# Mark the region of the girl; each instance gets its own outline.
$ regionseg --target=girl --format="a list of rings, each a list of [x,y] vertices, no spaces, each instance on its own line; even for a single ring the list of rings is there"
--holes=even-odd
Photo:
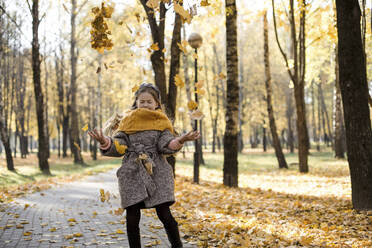
[[[182,243],[179,235],[178,224],[171,214],[169,206],[175,203],[174,188],[174,180],[172,168],[166,161],[163,155],[169,155],[179,151],[182,147],[184,142],[197,139],[201,136],[198,131],[191,131],[179,137],[175,137],[173,127],[166,115],[162,112],[160,102],[160,92],[156,86],[143,82],[135,94],[135,100],[133,104],[132,109],[125,113],[112,137],[104,136],[101,130],[95,130],[87,132],[90,136],[100,142],[100,148],[103,155],[116,157],[124,155],[122,165],[117,171],[118,182],[122,208],[126,210],[126,221],[128,240],[131,248],[141,248],[139,223],[140,221],[140,209],[145,208],[156,208],[156,212],[165,229],[172,247],[182,247]]]

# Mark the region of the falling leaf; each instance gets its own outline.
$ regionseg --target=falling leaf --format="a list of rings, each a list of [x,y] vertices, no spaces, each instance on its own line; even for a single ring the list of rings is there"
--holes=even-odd
[[[116,150],[119,154],[124,154],[126,152],[127,148],[127,146],[125,145],[121,145],[118,140],[115,139],[114,143]]]
[[[218,75],[221,80],[225,79],[226,77],[226,75],[222,72]]]
[[[189,110],[191,111],[197,109],[198,105],[195,101],[191,100],[192,101],[189,101],[187,105]]]
[[[182,6],[175,2],[174,3],[174,11],[178,14],[189,24],[191,23],[191,20],[192,18],[189,12],[185,10]]]
[[[88,130],[88,124],[86,124],[82,129],[84,132]]]
[[[158,8],[160,0],[148,0],[146,4],[147,7],[154,9]]]
[[[207,0],[201,0],[200,6],[201,5],[203,7],[209,6],[211,4],[207,2],[209,1]]]
[[[192,55],[193,59],[197,60],[198,58],[198,54],[194,52]]]
[[[204,94],[205,96],[206,91],[204,89],[198,88],[196,91],[196,93],[203,96]]]
[[[193,120],[200,120],[204,118],[204,114],[199,110],[195,110],[190,113],[190,118]]]
[[[106,71],[108,68],[107,64],[105,62],[104,64]]]
[[[62,4],[65,11],[69,14],[70,14],[69,10],[68,9],[65,5],[66,4]]]
[[[138,12],[134,12],[136,13],[134,14],[137,19],[137,22],[140,23],[140,14]]]
[[[124,22],[123,21],[119,21],[118,24],[119,25],[123,25]]]
[[[164,53],[166,53],[166,48],[163,48],[162,51]]]
[[[96,71],[97,74],[101,72],[101,67],[99,66]]]
[[[137,91],[139,88],[138,84],[137,86],[136,84],[133,88],[132,86],[132,91],[133,93]]]
[[[187,51],[186,47],[179,43],[177,43],[178,46],[181,51],[185,54],[187,54]]]
[[[181,88],[183,88],[185,85],[184,81],[183,81],[179,75],[180,74],[176,74],[174,77],[175,85]]]
[[[74,142],[74,146],[80,151],[80,145],[79,147],[78,143]]]
[[[159,49],[159,47],[157,42],[153,44],[149,47],[153,50],[156,51],[160,50]]]
[[[196,83],[195,86],[195,87],[199,89],[203,87],[203,83],[205,82],[202,81],[200,81]]]
[[[130,27],[126,24],[126,26],[130,33],[132,34],[133,32]]]

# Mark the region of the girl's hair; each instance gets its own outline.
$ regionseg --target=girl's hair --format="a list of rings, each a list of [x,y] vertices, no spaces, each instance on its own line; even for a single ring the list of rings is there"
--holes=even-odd
[[[135,93],[135,98],[134,102],[132,106],[132,109],[136,109],[138,108],[137,104],[138,96],[143,93],[145,92],[151,94],[156,102],[158,103],[158,107],[155,109],[162,109],[161,102],[161,98],[159,89],[155,85],[148,83],[142,83],[139,87],[139,88]]]

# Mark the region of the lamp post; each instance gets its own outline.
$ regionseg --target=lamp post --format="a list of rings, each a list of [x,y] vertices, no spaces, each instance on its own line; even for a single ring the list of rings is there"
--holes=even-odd
[[[195,102],[198,103],[198,97],[196,84],[198,80],[197,76],[198,72],[197,59],[197,52],[198,48],[202,45],[202,37],[197,33],[193,33],[189,36],[188,41],[189,45],[195,50],[195,55],[196,53],[194,66],[195,70],[195,80],[194,84],[195,98]],[[195,140],[194,164],[194,176],[193,180],[195,183],[199,183],[199,175],[200,155],[198,149],[198,140]],[[198,128],[197,120],[195,120],[194,128],[195,132]]]

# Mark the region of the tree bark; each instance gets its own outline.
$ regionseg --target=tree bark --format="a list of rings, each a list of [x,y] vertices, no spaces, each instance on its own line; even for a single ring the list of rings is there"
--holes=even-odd
[[[32,66],[33,74],[34,90],[36,106],[38,127],[38,151],[39,167],[43,174],[51,175],[48,160],[48,151],[47,153],[48,145],[48,138],[45,131],[45,123],[44,102],[44,96],[42,90],[40,76],[40,56],[39,51],[38,30],[40,21],[39,18],[39,0],[33,0],[32,9],[32,28],[33,32],[32,49]]]
[[[294,13],[294,0],[289,0],[290,9],[289,13],[289,17],[291,40],[291,52],[293,55],[293,70],[289,65],[288,57],[281,47],[278,37],[276,23],[274,0],[272,0],[273,15],[275,36],[280,51],[285,61],[288,73],[294,85],[294,91],[296,111],[297,116],[296,123],[298,138],[298,147],[299,171],[303,173],[308,173],[308,159],[309,139],[307,131],[306,116],[306,109],[305,105],[304,92],[306,65],[306,49],[305,42],[306,34],[305,30],[306,10],[306,0],[301,1],[300,12],[300,18],[299,33],[296,32],[296,25]]]
[[[239,95],[238,70],[237,36],[237,9],[235,0],[226,0],[225,8],[226,10],[226,56],[227,78],[226,117],[226,125],[224,137],[224,154],[223,177],[223,184],[232,187],[238,187],[238,117]]]
[[[345,142],[344,127],[343,119],[344,119],[342,111],[342,104],[340,84],[339,77],[339,72],[338,63],[339,65],[337,46],[336,49],[336,63],[335,70],[336,78],[335,82],[336,94],[335,115],[335,139],[334,137],[335,143],[335,157],[338,158],[345,158],[345,145],[344,147]]]
[[[362,44],[360,22],[361,15],[358,0],[336,0],[337,18],[338,40],[339,69],[340,77],[340,86],[343,104],[346,132],[347,152],[350,171],[352,190],[352,201],[354,209],[363,210],[372,210],[372,132],[371,127],[370,112],[368,104],[368,90],[366,73],[365,58]]]
[[[70,117],[71,123],[70,130],[70,148],[72,153],[74,157],[74,163],[84,165],[83,158],[81,154],[81,144],[79,134],[79,130],[78,115],[76,99],[77,92],[76,81],[76,71],[77,57],[75,49],[76,44],[75,31],[76,28],[75,21],[77,13],[76,12],[76,0],[71,0],[72,7],[71,12],[71,36],[70,45],[71,67],[70,88],[71,92]]]
[[[264,16],[264,55],[265,71],[266,81],[265,79],[266,92],[266,96],[267,108],[269,120],[270,128],[273,140],[273,144],[280,169],[283,168],[288,168],[282,149],[278,134],[277,135],[277,130],[272,103],[272,91],[271,80],[269,52],[268,27],[267,16],[267,11],[265,11]]]

